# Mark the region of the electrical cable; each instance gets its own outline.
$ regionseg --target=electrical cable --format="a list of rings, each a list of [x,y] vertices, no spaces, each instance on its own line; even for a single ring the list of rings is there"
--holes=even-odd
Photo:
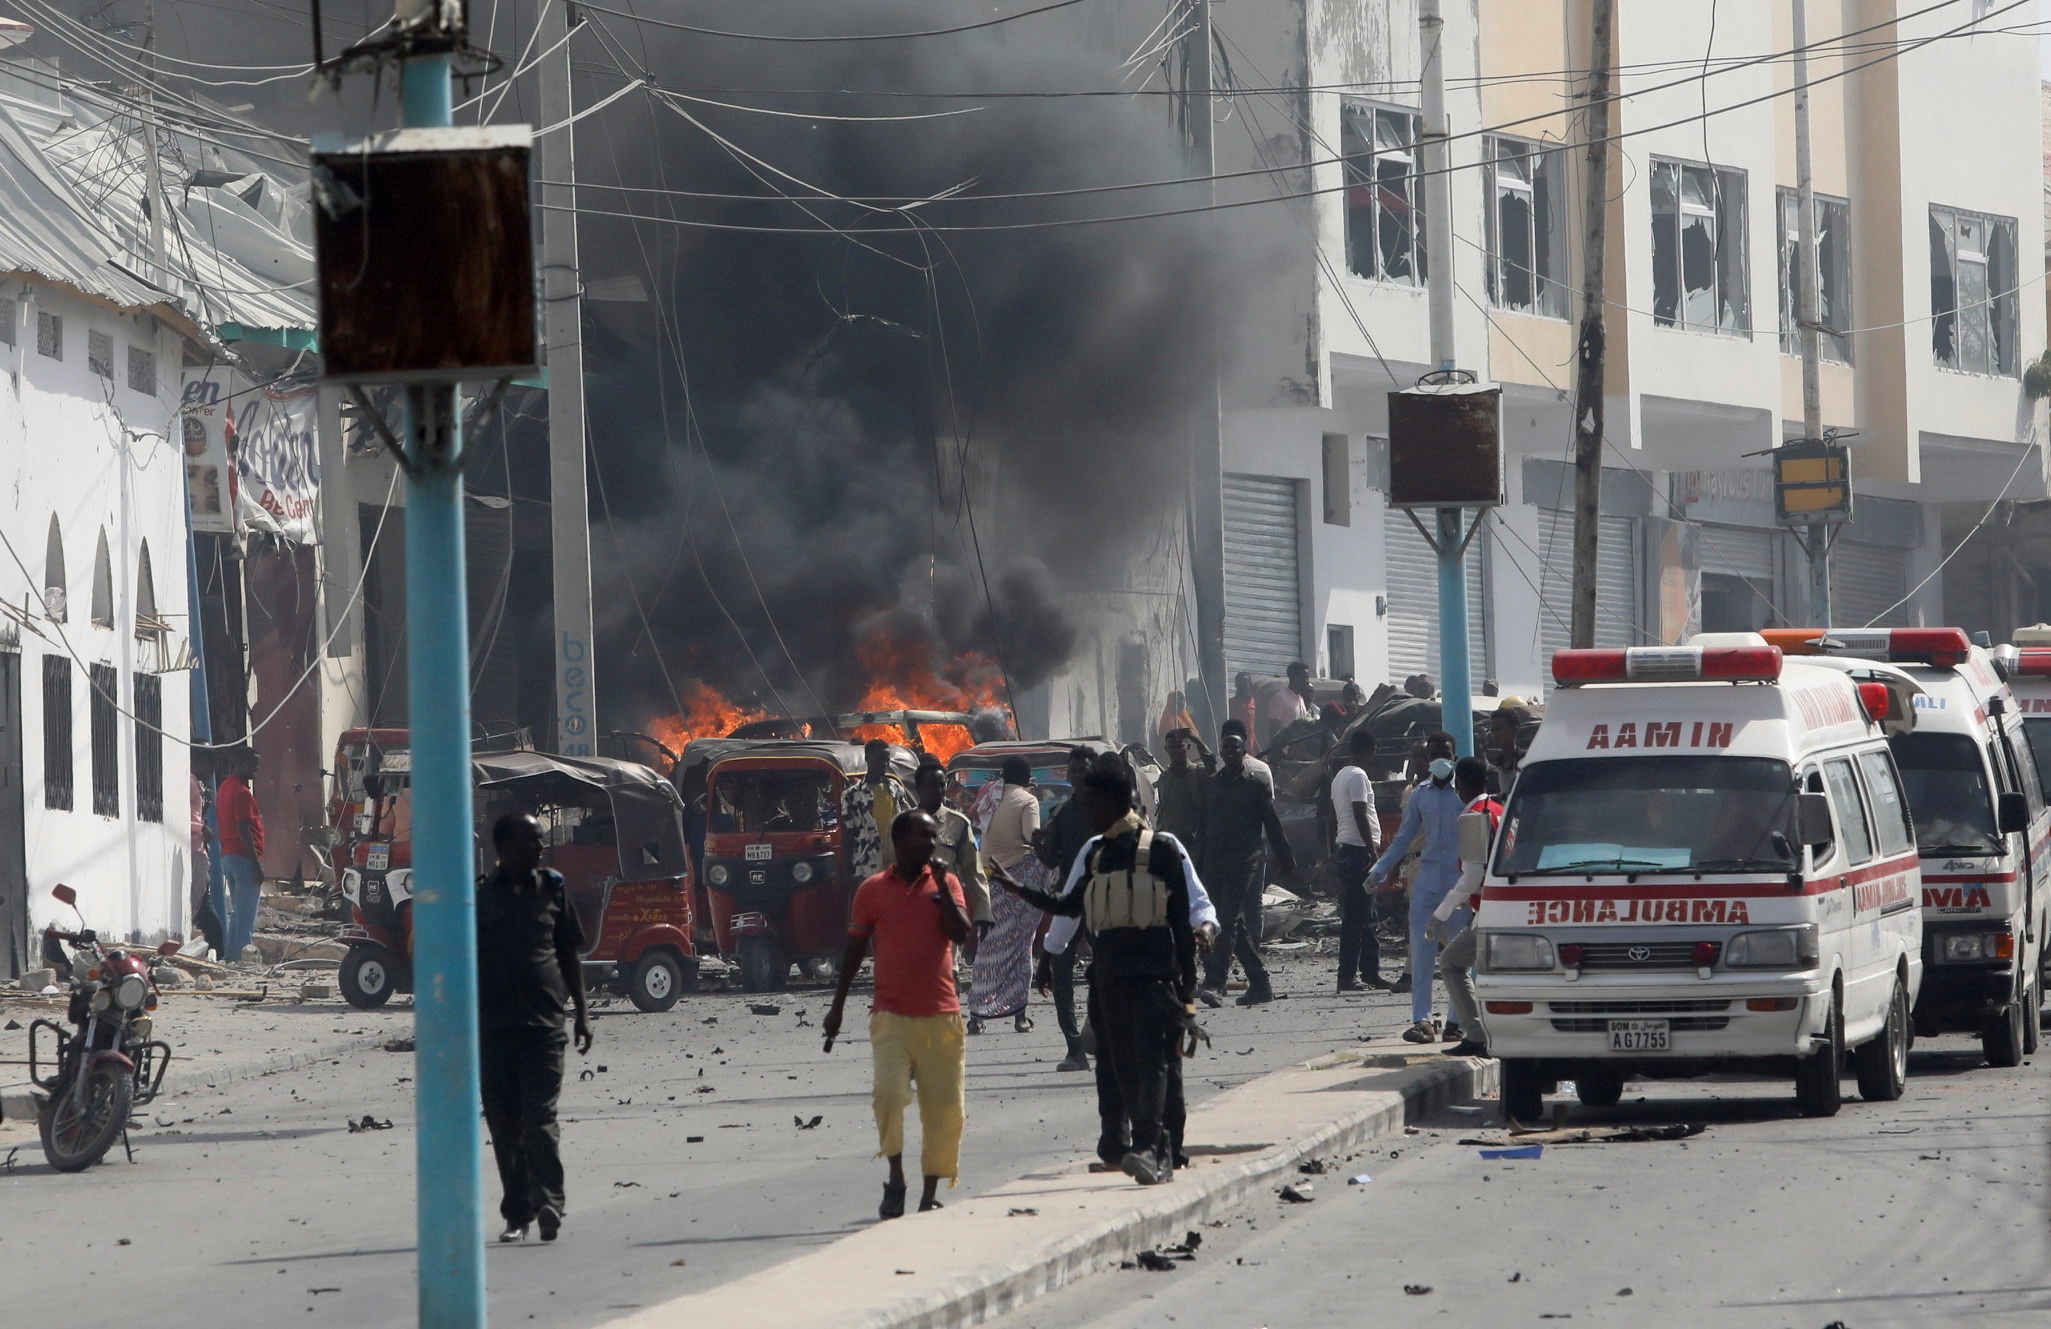
[[[888,33],[815,35],[786,35],[727,31],[638,15],[579,0],[580,8],[610,15],[641,24],[718,38],[764,42],[809,44],[903,40],[951,35],[989,28],[1080,4],[1085,0],[1057,0],[1037,7],[970,23],[934,29]]]

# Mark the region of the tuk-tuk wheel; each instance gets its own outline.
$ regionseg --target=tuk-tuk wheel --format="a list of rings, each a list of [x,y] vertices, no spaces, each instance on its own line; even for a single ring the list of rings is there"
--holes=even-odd
[[[629,986],[628,997],[640,1011],[654,1013],[668,1011],[674,1007],[685,989],[685,974],[679,958],[671,951],[658,949],[648,952],[636,965]]]
[[[766,936],[748,936],[741,939],[738,956],[743,989],[750,992],[758,992],[782,990],[787,982],[790,961],[775,938]]]

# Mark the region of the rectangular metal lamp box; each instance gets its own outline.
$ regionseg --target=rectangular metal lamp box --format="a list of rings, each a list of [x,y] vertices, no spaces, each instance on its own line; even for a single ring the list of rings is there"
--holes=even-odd
[[[350,140],[325,135],[314,142],[311,192],[318,263],[319,333],[324,375],[330,381],[417,382],[502,379],[533,373],[540,361],[529,169],[532,135],[527,125],[406,129]]]
[[[1388,503],[1397,508],[1486,508],[1501,505],[1504,491],[1501,439],[1501,388],[1495,384],[1454,383],[1425,385],[1388,393],[1390,478]]]

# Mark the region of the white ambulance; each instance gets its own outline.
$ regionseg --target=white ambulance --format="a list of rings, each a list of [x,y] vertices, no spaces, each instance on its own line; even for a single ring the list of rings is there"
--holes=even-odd
[[[1802,1112],[1817,1117],[1836,1113],[1848,1058],[1866,1099],[1897,1099],[1905,1081],[1912,1008],[1923,976],[1916,843],[1885,731],[1914,724],[1908,690],[1857,684],[1842,672],[1791,662],[1756,634],[1706,634],[1681,647],[1557,651],[1552,667],[1557,688],[1506,807],[1477,914],[1477,991],[1487,1043],[1501,1063],[1504,1112],[1531,1121],[1558,1080],[1572,1079],[1583,1104],[1614,1105],[1630,1077],[1675,1078],[1737,1068],[1791,1076]]]
[[[1912,681],[1918,688],[1915,732],[1890,739],[1914,821],[1922,864],[1924,983],[1914,1013],[1918,1036],[1955,1032],[1977,1034],[1990,1065],[2012,1067],[2038,1046],[2041,961],[2051,882],[2051,819],[2024,733],[2024,719],[1993,655],[1956,627],[1881,629],[1780,629],[1764,635],[1789,653],[1845,672],[1855,680]]]

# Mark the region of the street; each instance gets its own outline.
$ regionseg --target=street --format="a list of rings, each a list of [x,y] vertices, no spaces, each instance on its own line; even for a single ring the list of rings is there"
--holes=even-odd
[[[817,1028],[831,991],[813,985],[766,997],[727,992],[688,997],[667,1015],[644,1015],[617,1001],[599,1009],[595,1047],[566,1086],[561,1110],[571,1212],[559,1244],[491,1249],[487,1274],[495,1320],[583,1327],[771,1265],[873,1222],[884,1168],[875,1161],[863,982],[849,1000],[848,1029],[832,1054],[821,1054]],[[120,1154],[80,1175],[57,1175],[43,1164],[32,1124],[0,1126],[0,1159],[18,1147],[13,1169],[0,1174],[0,1265],[50,1269],[79,1262],[149,1280],[152,1323],[172,1329],[267,1323],[278,1317],[362,1326],[410,1324],[414,1305],[412,1056],[372,1048],[332,1062],[195,1091],[205,1072],[173,1062],[164,1098],[139,1114],[133,1167]],[[969,1118],[961,1195],[1049,1165],[1078,1166],[1096,1138],[1091,1077],[1053,1071],[1063,1049],[1050,1007],[1035,998],[1036,1030],[1020,1036],[1005,1021],[970,1043]],[[1370,1034],[1387,1039],[1407,1021],[1407,998],[1331,996],[1331,957],[1271,955],[1283,1001],[1205,1014],[1216,1044],[1188,1077],[1191,1102]],[[203,1028],[198,1050],[286,1049],[296,1028],[310,1047],[354,1031],[385,1038],[410,1035],[410,1012],[402,1005],[366,1015],[335,1002],[228,1008],[218,998],[169,993],[157,1029],[176,1044]],[[24,1303],[86,1329],[125,1322],[128,1312],[112,1301],[79,1300],[49,1278]],[[775,1016],[750,1014],[751,1002],[781,1006]],[[488,1202],[496,1204],[496,1178],[486,1160]],[[0,1011],[27,1024],[25,1006]]]
[[[1537,1160],[1483,1160],[1467,1139],[1502,1141],[1491,1104],[1442,1114],[1419,1133],[1330,1166],[1305,1205],[1268,1199],[1204,1234],[1196,1259],[1167,1274],[1130,1270],[1101,1274],[995,1322],[1005,1329],[1138,1329],[1179,1324],[1224,1329],[1559,1323],[1809,1329],[1948,1324],[2041,1325],[2051,1313],[2051,1264],[2045,1259],[2047,1092],[2042,1068],[1987,1069],[1974,1041],[1953,1036],[1917,1044],[1907,1096],[1893,1105],[1848,1100],[1836,1119],[1801,1119],[1785,1086],[1764,1081],[1633,1083],[1618,1109],[1575,1111],[1569,1125],[1702,1124],[1703,1133],[1683,1141],[1548,1145]]]

